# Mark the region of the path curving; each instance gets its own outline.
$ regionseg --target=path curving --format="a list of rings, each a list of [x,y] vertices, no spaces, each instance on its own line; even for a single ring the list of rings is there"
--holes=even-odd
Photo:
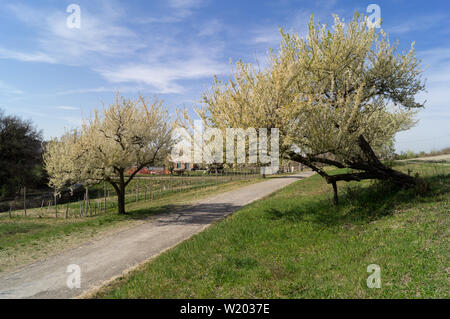
[[[178,210],[159,215],[150,221],[129,229],[115,233],[107,237],[55,255],[18,269],[0,275],[0,298],[73,298],[85,293],[124,273],[128,270],[158,255],[162,252],[189,238],[214,222],[223,218],[229,214],[246,205],[286,186],[302,178],[310,176],[312,172],[305,172],[296,175],[271,178],[265,181],[215,195]],[[81,287],[70,289],[67,285],[68,276],[67,267],[72,264],[79,265],[81,272]]]

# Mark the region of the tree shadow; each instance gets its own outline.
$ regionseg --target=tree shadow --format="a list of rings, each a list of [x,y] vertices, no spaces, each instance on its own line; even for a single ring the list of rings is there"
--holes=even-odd
[[[270,179],[284,179],[288,178],[293,179],[299,179],[297,180],[303,179],[307,177],[310,177],[308,176],[292,175],[287,175],[285,176],[271,176],[267,177],[268,181]]]
[[[134,210],[128,211],[124,216],[124,218],[134,220],[145,220],[157,215],[160,215],[164,213],[175,211],[179,209],[180,209],[181,205],[167,204],[166,205],[150,207],[146,208],[132,209]]]
[[[340,203],[337,207],[333,205],[329,195],[324,195],[311,201],[301,200],[297,204],[289,206],[289,209],[276,208],[272,207],[266,210],[270,218],[276,220],[285,220],[293,222],[307,221],[326,226],[331,226],[347,224],[361,224],[368,223],[386,216],[393,214],[399,205],[422,202],[436,201],[436,202],[448,200],[445,196],[440,195],[450,194],[450,175],[442,175],[420,179],[416,188],[410,189],[403,189],[389,183],[377,181],[371,183],[368,187],[364,187],[359,184],[345,187],[340,193]]]
[[[159,217],[154,220],[158,226],[171,225],[205,225],[221,219],[244,206],[239,205],[235,205],[225,202],[223,203],[205,203],[190,205],[177,205],[169,204],[162,206],[139,209],[131,211],[125,215],[125,219],[138,220],[146,220],[152,217]]]

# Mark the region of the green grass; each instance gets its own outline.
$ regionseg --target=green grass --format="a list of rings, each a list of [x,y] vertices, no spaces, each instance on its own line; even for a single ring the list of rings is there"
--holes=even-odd
[[[134,178],[126,187],[125,202],[127,205],[134,204],[138,201],[154,199],[170,198],[177,194],[201,190],[205,188],[218,187],[216,185],[240,182],[247,180],[254,180],[260,177],[258,174],[239,174],[236,172],[229,171],[216,175],[212,173],[205,174],[198,172],[187,173],[182,176],[158,175],[140,175]],[[42,201],[42,199],[34,200],[33,205],[27,204],[27,210],[26,217],[64,217],[66,212],[66,204],[68,205],[68,217],[73,218],[80,217],[80,213],[81,209],[84,205],[83,201],[84,191],[83,189],[75,195],[70,195],[68,203],[64,203],[58,202],[57,208],[54,205],[54,200],[51,196]],[[91,215],[103,209],[105,198],[107,208],[113,208],[117,207],[117,197],[114,189],[108,182],[89,186],[90,210],[84,215]],[[23,208],[23,203],[20,199],[12,203],[12,211],[0,213],[0,223],[5,216],[20,217],[25,216],[25,212]],[[64,195],[67,201],[68,194],[66,191]]]
[[[143,200],[143,193],[139,202],[130,199],[127,204],[127,215],[118,215],[115,207],[109,208],[106,213],[80,218],[78,214],[71,214],[69,219],[64,218],[63,207],[60,207],[59,218],[55,218],[53,214],[42,214],[40,218],[30,210],[26,217],[22,214],[15,214],[10,219],[7,213],[0,216],[0,271],[4,271],[35,260],[56,252],[76,246],[87,241],[92,240],[106,232],[122,226],[127,227],[144,221],[154,215],[174,210],[181,206],[204,197],[259,181],[260,177],[244,180],[236,180],[222,184],[199,187],[192,185],[190,189],[183,192],[167,191],[150,200],[148,196],[146,201]],[[78,212],[79,203],[73,203],[75,212]],[[111,204],[114,198],[110,197]]]
[[[412,174],[419,173],[424,182],[415,189],[405,190],[397,189],[383,183],[340,184],[340,206],[335,208],[331,202],[331,189],[318,175],[297,182],[270,196],[247,206],[227,218],[140,267],[126,276],[120,278],[95,294],[93,298],[449,298],[449,257],[450,167],[444,164],[402,164],[396,167],[404,171],[410,169]],[[381,268],[381,289],[369,289],[366,284],[369,264],[378,264]]]

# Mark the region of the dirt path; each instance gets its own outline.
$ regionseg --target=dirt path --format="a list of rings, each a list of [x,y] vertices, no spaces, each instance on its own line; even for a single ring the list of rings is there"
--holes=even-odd
[[[200,201],[195,204],[177,211],[161,215],[153,220],[143,224],[114,234],[102,239],[45,259],[11,272],[0,275],[0,298],[72,298],[87,292],[120,275],[129,269],[155,256],[197,233],[212,223],[248,204],[288,185],[297,180],[312,175],[311,171],[295,175],[272,178],[265,181],[216,195]],[[79,265],[81,272],[81,288],[70,289],[67,285],[68,276],[67,267],[72,264]]]
[[[425,157],[422,157],[409,159],[403,160],[401,161],[445,161],[450,162],[450,154],[445,154],[441,155]]]

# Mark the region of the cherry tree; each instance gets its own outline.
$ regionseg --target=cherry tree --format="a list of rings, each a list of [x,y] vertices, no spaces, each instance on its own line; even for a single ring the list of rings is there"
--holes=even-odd
[[[83,123],[81,129],[69,131],[60,138],[55,138],[48,143],[44,156],[45,167],[50,177],[49,182],[50,186],[57,189],[76,183],[82,183],[86,185],[94,184],[104,181],[110,183],[115,190],[118,198],[118,214],[125,214],[125,190],[131,181],[142,168],[163,163],[167,157],[173,144],[172,137],[173,126],[160,100],[156,99],[148,101],[141,96],[136,100],[125,99],[116,95],[115,103],[100,110],[94,110],[94,116]],[[125,174],[130,168],[135,168],[130,175]]]

